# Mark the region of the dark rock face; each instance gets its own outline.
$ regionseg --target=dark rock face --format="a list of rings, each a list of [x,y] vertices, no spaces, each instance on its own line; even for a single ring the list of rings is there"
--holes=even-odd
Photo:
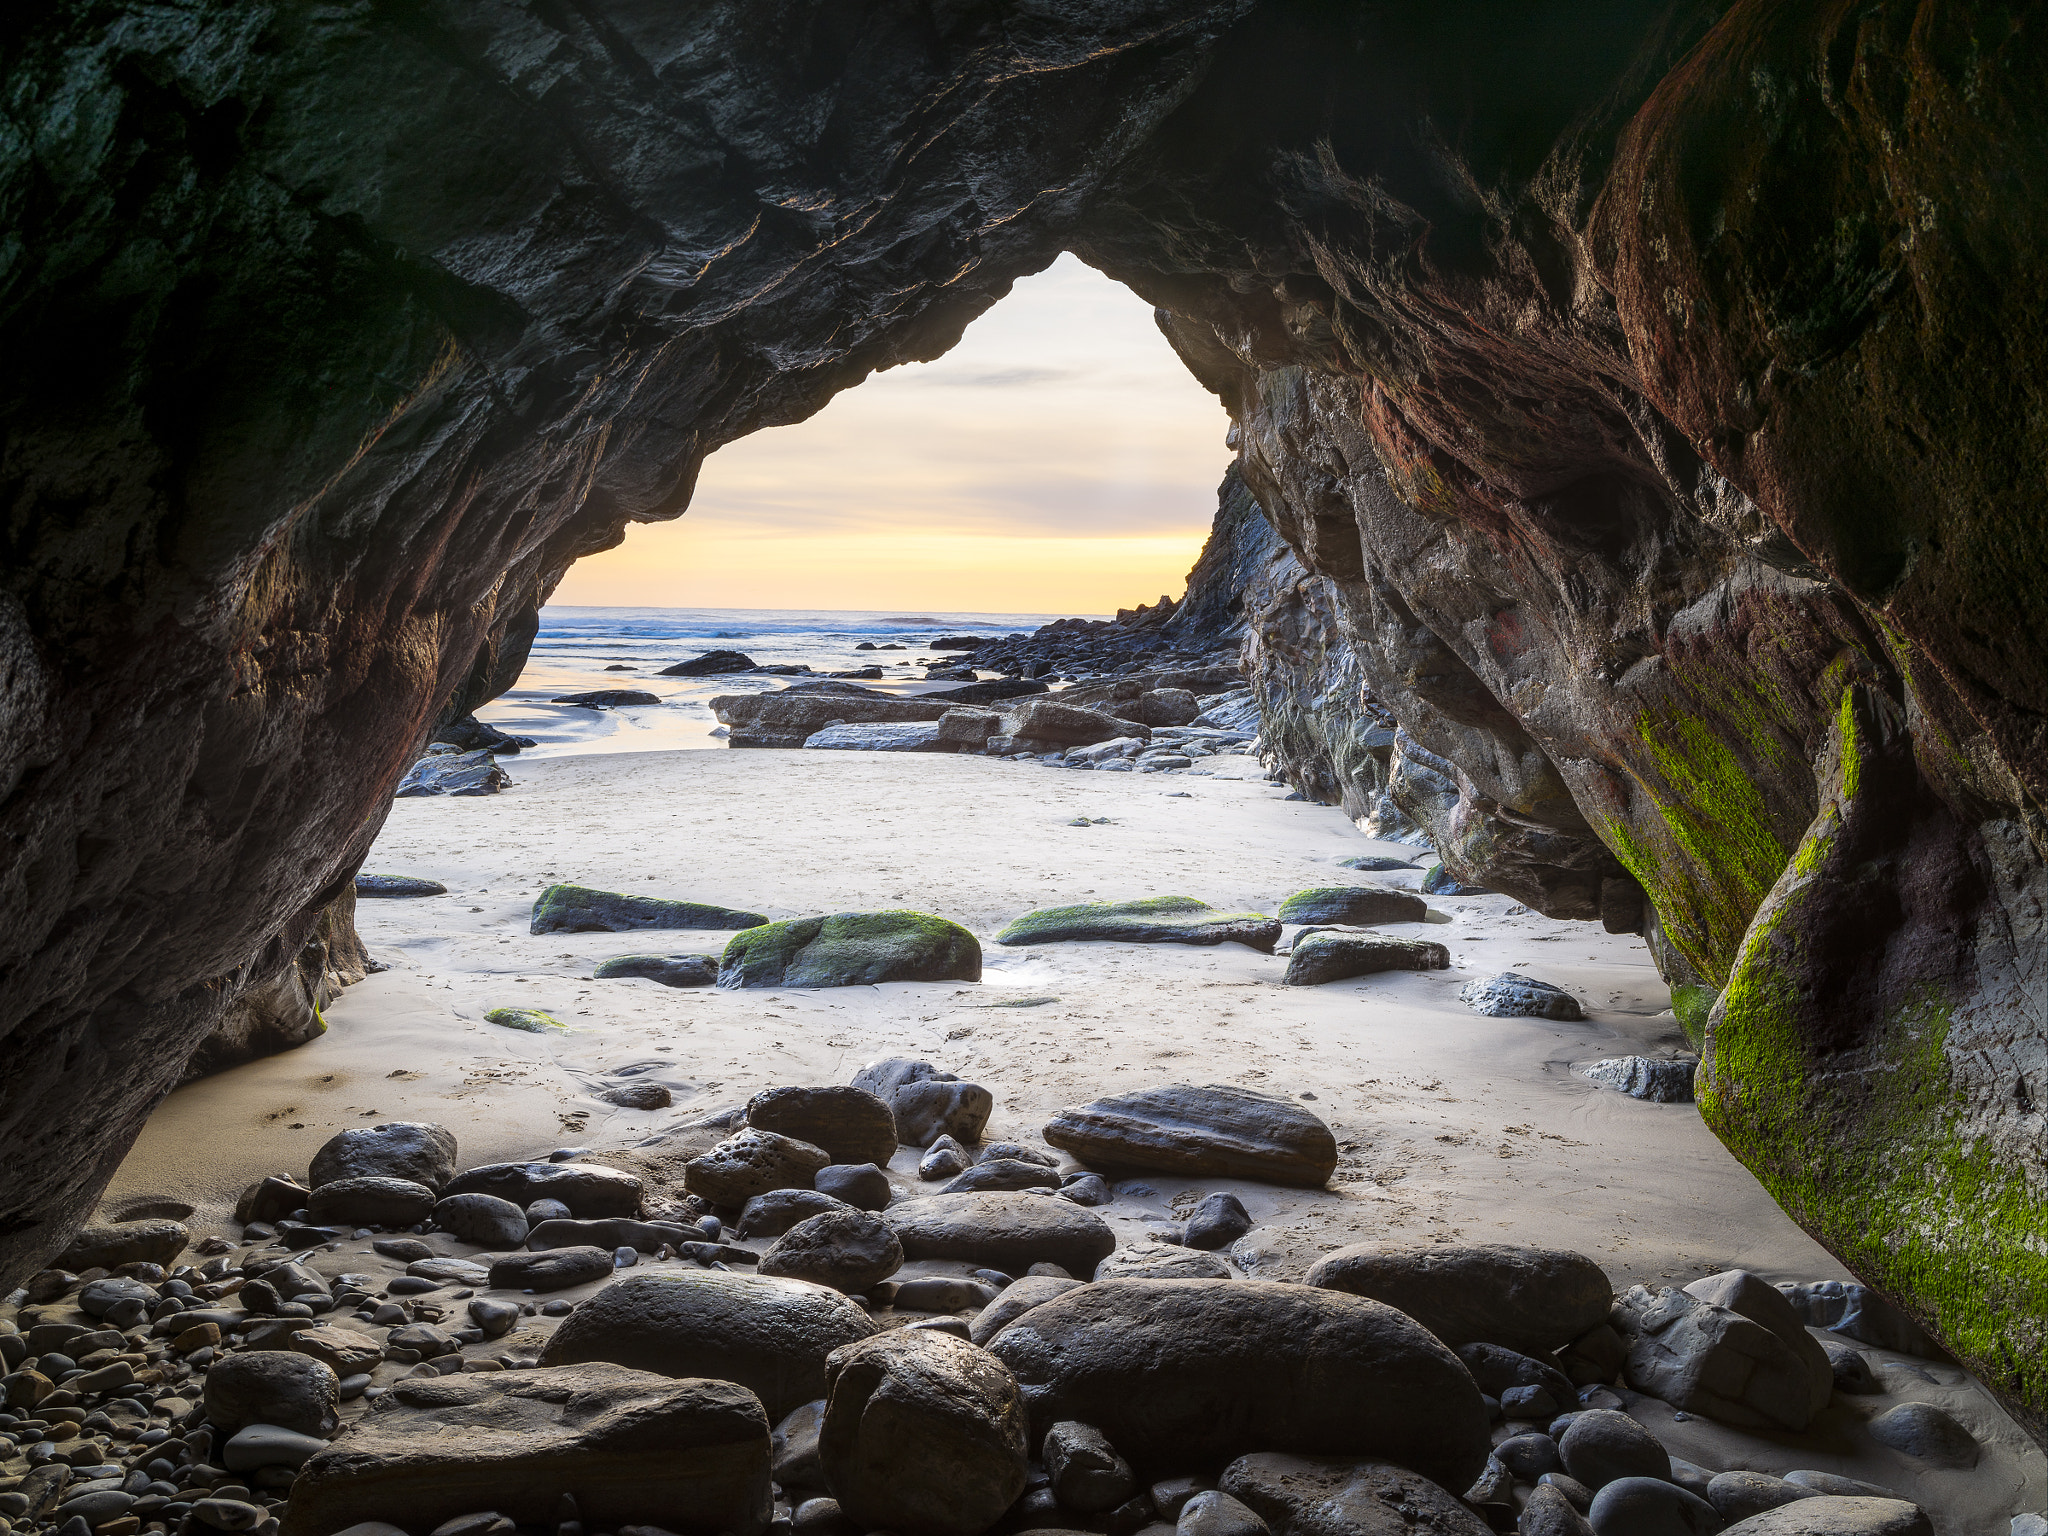
[[[3,65],[17,146],[0,155],[0,193],[23,255],[0,279],[0,463],[11,536],[0,577],[0,1034],[8,1041],[0,1275],[15,1280],[63,1245],[154,1104],[223,1015],[285,974],[350,878],[420,745],[516,677],[539,606],[570,561],[683,509],[705,454],[756,427],[799,419],[879,366],[939,354],[1016,279],[1070,249],[1159,304],[1173,344],[1233,413],[1242,476],[1300,564],[1300,632],[1330,624],[1335,732],[1304,728],[1342,795],[1376,790],[1429,832],[1451,877],[1648,937],[1705,1020],[1701,1113],[1804,1224],[1989,1378],[2038,1431],[2048,1404],[2048,1281],[2029,1244],[2045,1213],[2028,1175],[2048,1054],[2036,1015],[2048,774],[2041,275],[2042,66],[2022,23],[1928,0],[1842,7],[1614,5],[1365,9],[1268,2],[777,6],[308,9],[208,0],[129,28],[119,0],[54,0],[24,24]]]

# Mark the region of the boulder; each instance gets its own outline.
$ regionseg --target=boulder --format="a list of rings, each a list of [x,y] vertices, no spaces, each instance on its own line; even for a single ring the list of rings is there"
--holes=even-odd
[[[995,711],[972,707],[949,708],[937,723],[938,740],[955,749],[980,750],[990,737],[1000,733],[1000,717]]]
[[[1219,1490],[1209,1490],[1195,1494],[1184,1506],[1175,1528],[1178,1536],[1272,1536],[1272,1527],[1250,1508],[1230,1495]]]
[[[555,1366],[598,1360],[675,1377],[703,1376],[740,1383],[756,1394],[777,1421],[802,1404],[826,1396],[826,1360],[834,1349],[870,1336],[876,1327],[862,1309],[838,1292],[801,1281],[716,1270],[665,1270],[625,1275],[578,1306],[550,1337],[541,1364]]]
[[[1871,1437],[1886,1446],[1934,1467],[1957,1469],[1974,1468],[1981,1456],[1981,1447],[1971,1432],[1942,1408],[1926,1402],[1906,1402],[1889,1409],[1871,1420],[1867,1427]]]
[[[1582,1504],[1576,1502],[1553,1480],[1547,1478],[1534,1488],[1522,1510],[1517,1528],[1519,1536],[1592,1536],[1592,1530],[1580,1510],[1590,1507],[1591,1497],[1589,1492]]]
[[[996,935],[995,943],[1013,946],[1072,940],[1103,940],[1132,943],[1175,943],[1210,946],[1232,941],[1270,954],[1280,937],[1281,923],[1259,912],[1224,912],[1191,897],[1164,896],[1134,900],[1089,902],[1035,910],[1017,918]]]
[[[1732,1524],[1753,1515],[1793,1503],[1822,1496],[1813,1491],[1766,1474],[1751,1471],[1737,1470],[1719,1473],[1709,1480],[1705,1497],[1724,1521]]]
[[[546,887],[534,904],[529,931],[535,935],[563,932],[617,932],[657,929],[698,930],[745,930],[769,923],[765,915],[700,903],[607,892],[567,882]]]
[[[788,690],[772,693],[715,696],[709,703],[714,715],[729,728],[728,746],[732,748],[798,748],[832,721],[845,724],[937,722],[950,705],[936,698],[895,698],[848,683],[835,683],[831,691]]]
[[[649,955],[618,956],[600,962],[593,970],[593,977],[599,979],[635,978],[653,980],[665,986],[679,988],[709,986],[715,983],[718,969],[718,958],[705,955]]]
[[[811,1087],[776,1087],[757,1094],[747,1103],[745,1114],[748,1125],[822,1148],[834,1163],[887,1165],[899,1145],[890,1105],[872,1092],[848,1084]]]
[[[362,1176],[329,1181],[314,1188],[307,1207],[315,1223],[404,1228],[426,1220],[435,1208],[437,1196],[431,1187],[405,1179],[382,1176]]]
[[[986,1191],[1018,1191],[1037,1188],[1058,1189],[1063,1179],[1056,1170],[1037,1163],[1018,1159],[996,1159],[979,1162],[963,1171],[942,1188],[938,1193],[953,1194]]]
[[[314,1187],[344,1179],[363,1177],[384,1177],[408,1180],[441,1192],[454,1175],[457,1156],[456,1137],[440,1125],[417,1122],[390,1122],[345,1130],[328,1139],[314,1154],[309,1169],[309,1184]]]
[[[1475,1013],[1495,1017],[1537,1017],[1560,1021],[1581,1021],[1585,1017],[1581,1004],[1572,994],[1550,983],[1518,973],[1509,972],[1469,983],[1460,990],[1459,996]]]
[[[1136,1493],[1138,1485],[1134,1472],[1099,1430],[1076,1421],[1054,1422],[1042,1436],[1041,1456],[1053,1494],[1061,1507],[1084,1515],[1105,1514],[1127,1501]]]
[[[489,749],[465,752],[430,752],[416,761],[394,790],[394,798],[441,796],[473,797],[498,793],[512,782],[509,776],[497,763]]]
[[[311,1191],[289,1175],[272,1175],[246,1187],[238,1197],[234,1212],[234,1221],[243,1224],[254,1222],[274,1223],[307,1206]]]
[[[1699,1496],[1670,1482],[1650,1477],[1629,1477],[1613,1480],[1597,1491],[1586,1518],[1596,1536],[1719,1536],[1723,1523],[1711,1504]]]
[[[528,1240],[529,1221],[521,1206],[496,1196],[471,1193],[444,1197],[432,1207],[431,1218],[435,1227],[462,1240],[487,1249],[505,1250],[518,1248]]]
[[[1243,1178],[1307,1188],[1323,1188],[1337,1164],[1337,1149],[1328,1125],[1294,1101],[1235,1086],[1177,1084],[1125,1093],[1060,1110],[1044,1128],[1044,1140],[1092,1168],[1153,1170],[1191,1177],[1218,1176]]]
[[[316,1327],[303,1328],[292,1334],[286,1344],[288,1350],[306,1355],[327,1365],[340,1380],[372,1369],[383,1359],[383,1350],[378,1340],[354,1328],[340,1325],[324,1325]]]
[[[1193,693],[1184,688],[1156,688],[1143,693],[1126,708],[1126,714],[1141,723],[1153,727],[1167,727],[1189,725],[1201,712],[1201,707]]]
[[[1772,1331],[1794,1355],[1805,1361],[1813,1389],[1813,1411],[1817,1413],[1828,1404],[1832,1393],[1834,1371],[1825,1349],[1812,1337],[1787,1298],[1775,1286],[1749,1271],[1734,1269],[1703,1277],[1683,1287],[1685,1293],[1699,1300],[1727,1308]]]
[[[1037,1262],[1052,1263],[1073,1274],[1088,1276],[1117,1246],[1111,1227],[1088,1210],[1039,1194],[1001,1192],[927,1196],[899,1202],[883,1214],[902,1244],[906,1260],[964,1260],[1012,1275],[1022,1274]]]
[[[1103,711],[1064,703],[1050,697],[1035,697],[1016,707],[1009,735],[1053,747],[1084,745],[1134,734],[1149,740],[1150,732],[1148,727]]]
[[[1433,941],[1392,937],[1371,932],[1346,932],[1322,929],[1295,940],[1283,984],[1299,986],[1318,985],[1394,970],[1422,971],[1449,968],[1448,949]]]
[[[1576,1413],[1558,1441],[1559,1457],[1570,1477],[1595,1492],[1608,1483],[1623,1478],[1669,1479],[1672,1470],[1670,1456],[1658,1440],[1636,1420],[1616,1410],[1596,1409]]]
[[[1446,1490],[1417,1473],[1383,1461],[1304,1456],[1269,1452],[1243,1455],[1229,1465],[1219,1479],[1220,1489],[1264,1519],[1276,1536],[1426,1536],[1488,1536],[1487,1524]]]
[[[1949,1355],[1920,1325],[1884,1297],[1856,1282],[1827,1281],[1778,1284],[1802,1323],[1826,1329],[1875,1347],[1929,1359],[1946,1360]]]
[[[1733,1311],[1673,1289],[1634,1286],[1622,1295],[1612,1321],[1629,1343],[1624,1375],[1630,1386],[1682,1409],[1740,1428],[1802,1430],[1826,1400],[1808,1355],[1791,1347],[1771,1329]]]
[[[1579,1070],[1591,1081],[1644,1101],[1660,1103],[1693,1103],[1698,1060],[1691,1057],[1668,1059],[1633,1055],[1596,1061]]]
[[[1568,1379],[1546,1358],[1535,1358],[1496,1344],[1469,1343],[1454,1350],[1484,1394],[1503,1401],[1504,1408],[1509,1407],[1509,1394],[1517,1389],[1537,1389],[1544,1396],[1533,1401],[1525,1396],[1516,1402],[1520,1410],[1514,1417],[1547,1419],[1576,1406],[1576,1395]]]
[[[759,1261],[759,1275],[800,1280],[850,1293],[864,1292],[897,1272],[905,1261],[902,1246],[895,1232],[883,1219],[868,1212],[849,1208],[813,1216],[801,1221],[776,1240]]]
[[[355,893],[359,899],[404,899],[443,895],[447,893],[447,886],[432,880],[411,876],[358,873],[354,879]]]
[[[182,1222],[167,1218],[155,1218],[116,1223],[88,1225],[78,1230],[52,1267],[77,1273],[96,1268],[110,1269],[128,1263],[150,1263],[169,1267],[190,1244],[190,1232]]]
[[[992,1339],[989,1348],[1016,1373],[1036,1427],[1071,1419],[1094,1425],[1144,1474],[1191,1470],[1258,1450],[1381,1459],[1414,1469],[1442,1485],[1467,1488],[1489,1459],[1488,1415],[1480,1393],[1455,1355],[1413,1321],[1377,1302],[1304,1286],[1256,1281],[1104,1281],[1069,1291],[1027,1311]]]
[[[652,1222],[629,1218],[616,1217],[595,1219],[549,1218],[533,1224],[524,1244],[530,1251],[541,1252],[568,1247],[596,1247],[611,1253],[626,1246],[647,1254],[657,1253],[664,1245],[678,1249],[686,1242],[702,1241],[703,1231],[693,1225],[688,1227],[675,1222]]]
[[[742,1242],[779,1237],[804,1220],[823,1213],[849,1208],[835,1197],[823,1192],[807,1189],[782,1189],[766,1192],[747,1201],[733,1232]]]
[[[824,1491],[827,1487],[819,1454],[819,1442],[827,1404],[822,1399],[801,1405],[782,1418],[771,1435],[772,1479],[788,1490],[811,1490]]]
[[[323,1437],[333,1434],[339,1423],[339,1380],[333,1367],[309,1355],[287,1350],[245,1350],[216,1358],[206,1371],[203,1403],[207,1418],[225,1435],[251,1424],[270,1424],[299,1433]]]
[[[728,649],[707,651],[695,657],[658,670],[657,675],[695,677],[750,672],[756,668],[756,662],[745,653]]]
[[[1014,1503],[1026,1484],[1027,1424],[1017,1383],[1010,1371],[990,1354],[963,1340],[930,1330],[895,1330],[837,1349],[828,1363],[829,1395],[818,1451],[828,1485],[842,1509],[862,1530],[887,1530],[897,1536],[979,1536]]]
[[[984,1346],[1000,1331],[1032,1308],[1074,1289],[1082,1283],[1077,1280],[1040,1275],[1028,1275],[1018,1279],[998,1293],[970,1323],[970,1342]]]
[[[820,1191],[860,1210],[877,1211],[885,1208],[894,1200],[894,1189],[884,1171],[873,1162],[833,1164],[819,1171],[813,1185]]]
[[[491,1289],[531,1290],[537,1294],[570,1288],[607,1278],[615,1268],[614,1250],[589,1246],[574,1246],[538,1252],[521,1252],[500,1256],[489,1265],[488,1284]]]
[[[643,1193],[642,1181],[634,1175],[597,1164],[575,1162],[493,1163],[474,1167],[447,1182],[442,1194],[487,1193],[527,1209],[537,1199],[553,1199],[567,1206],[573,1216],[584,1219],[637,1215]]]
[[[739,1209],[751,1199],[777,1189],[810,1187],[816,1173],[832,1161],[828,1153],[812,1144],[750,1126],[685,1164],[685,1186],[688,1192],[718,1207]]]
[[[722,988],[857,986],[896,981],[980,981],[981,945],[968,930],[945,919],[909,910],[844,913],[772,923],[734,937],[722,955],[718,984]]]
[[[1500,1344],[1529,1355],[1548,1354],[1604,1323],[1613,1302],[1613,1285],[1594,1260],[1572,1251],[1495,1245],[1452,1245],[1392,1248],[1371,1242],[1332,1250],[1308,1270],[1307,1284],[1379,1300],[1414,1318],[1453,1349],[1480,1341]]]
[[[1227,1280],[1236,1276],[1228,1263],[1211,1253],[1160,1242],[1140,1242],[1117,1250],[1098,1264],[1095,1273],[1096,1280]]]
[[[489,1510],[528,1528],[550,1529],[559,1520],[563,1493],[573,1490],[580,1519],[608,1529],[650,1524],[683,1536],[760,1536],[770,1523],[769,1422],[756,1397],[742,1386],[718,1380],[675,1380],[606,1364],[581,1364],[546,1370],[515,1370],[400,1380],[331,1448],[307,1462],[294,1485],[281,1536],[326,1536],[358,1522],[382,1520],[419,1534],[462,1515]]]
[[[594,709],[630,706],[656,705],[662,702],[660,696],[643,690],[619,689],[606,689],[581,692],[552,698],[550,702]]]
[[[993,1095],[981,1085],[961,1082],[953,1073],[941,1071],[929,1062],[906,1058],[889,1058],[868,1064],[855,1075],[853,1086],[873,1094],[890,1108],[899,1143],[923,1148],[945,1139],[970,1144],[978,1142],[993,1108]],[[926,1175],[921,1162],[920,1176],[936,1178],[939,1174]]]
[[[1393,887],[1341,885],[1309,888],[1290,895],[1282,903],[1277,917],[1284,924],[1345,924],[1367,926],[1390,923],[1421,922],[1427,918],[1427,904],[1416,894]]]
[[[1181,1234],[1183,1244],[1189,1248],[1210,1251],[1227,1247],[1251,1229],[1252,1219],[1236,1195],[1226,1192],[1215,1192],[1205,1197],[1188,1217]]]
[[[802,744],[805,749],[901,752],[953,752],[957,747],[942,737],[940,722],[869,722],[827,726],[807,737]]]
[[[1924,1511],[1914,1504],[1894,1499],[1825,1496],[1790,1504],[1749,1517],[1722,1529],[1719,1536],[1934,1536],[1935,1528]]]

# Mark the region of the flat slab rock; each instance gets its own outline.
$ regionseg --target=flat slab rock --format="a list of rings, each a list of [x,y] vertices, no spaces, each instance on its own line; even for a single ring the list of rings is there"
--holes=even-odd
[[[1365,925],[1424,921],[1427,916],[1427,904],[1416,894],[1393,887],[1344,885],[1312,888],[1294,893],[1282,903],[1278,916],[1283,924],[1339,923]]]
[[[360,898],[416,898],[448,894],[446,886],[436,881],[412,876],[358,873],[354,882],[356,895]]]
[[[766,915],[707,904],[609,892],[570,883],[548,886],[535,901],[529,931],[535,935],[559,932],[616,932],[655,929],[702,930],[743,930],[768,923]]]
[[[1454,1349],[1473,1343],[1494,1343],[1539,1358],[1573,1341],[1606,1320],[1613,1302],[1613,1283],[1593,1260],[1577,1252],[1503,1245],[1449,1245],[1395,1248],[1369,1243],[1340,1248],[1325,1255],[1307,1273],[1306,1284],[1376,1299],[1409,1315]]]
[[[1449,968],[1449,954],[1444,945],[1432,941],[1392,937],[1376,933],[1319,929],[1297,937],[1292,948],[1283,984],[1299,986],[1318,985],[1394,970],[1423,971]]]
[[[1239,1458],[1224,1471],[1218,1486],[1262,1518],[1272,1530],[1380,1536],[1382,1532],[1411,1536],[1490,1536],[1488,1525],[1458,1498],[1415,1472],[1384,1462],[1260,1453]]]
[[[1695,1099],[1695,1078],[1699,1062],[1694,1058],[1665,1059],[1638,1056],[1601,1060],[1579,1069],[1582,1075],[1600,1085],[1648,1102],[1665,1103],[1692,1103]]]
[[[1469,983],[1460,990],[1460,997],[1475,1013],[1495,1017],[1538,1017],[1561,1021],[1581,1021],[1586,1017],[1577,998],[1553,984],[1518,973],[1509,972]]]
[[[741,934],[729,943],[721,960],[718,985],[723,988],[855,986],[894,981],[980,981],[982,966],[980,943],[966,928],[942,918],[909,910],[846,913],[776,922]]]
[[[907,1260],[965,1260],[1021,1276],[1035,1263],[1051,1263],[1078,1277],[1087,1277],[1116,1247],[1116,1237],[1108,1224],[1088,1210],[1046,1194],[997,1192],[935,1195],[901,1202],[882,1213],[896,1232]]]
[[[1296,1102],[1232,1085],[1197,1086],[1177,1084],[1116,1095],[1060,1110],[1043,1129],[1044,1140],[1092,1168],[1113,1170],[1138,1169],[1187,1174],[1246,1178],[1304,1188],[1325,1187],[1338,1162],[1334,1136],[1323,1121]]]
[[[864,722],[828,726],[805,738],[803,748],[814,750],[845,750],[899,752],[948,752],[956,750],[955,744],[943,738],[939,724],[923,722]]]
[[[600,979],[630,978],[651,980],[675,988],[709,986],[716,982],[719,962],[716,956],[683,954],[671,955],[646,954],[618,956],[600,962],[593,970],[593,977]]]
[[[676,1380],[608,1363],[401,1380],[328,1448],[308,1461],[293,1486],[281,1536],[323,1536],[369,1520],[423,1532],[459,1515],[492,1509],[523,1526],[546,1528],[556,1520],[563,1491],[574,1489],[583,1518],[611,1530],[627,1524],[658,1524],[683,1536],[760,1536],[772,1517],[768,1420],[757,1397],[743,1386],[720,1380]]]
[[[1129,901],[1102,901],[1034,910],[1013,921],[996,936],[995,942],[1008,946],[1075,940],[1104,940],[1138,943],[1179,943],[1204,946],[1235,942],[1270,954],[1280,938],[1281,924],[1277,919],[1255,912],[1226,913],[1192,897],[1168,896]]]

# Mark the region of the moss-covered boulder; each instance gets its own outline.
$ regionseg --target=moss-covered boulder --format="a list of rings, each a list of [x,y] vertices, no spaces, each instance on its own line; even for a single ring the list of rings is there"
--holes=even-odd
[[[1427,970],[1448,968],[1449,956],[1445,946],[1431,941],[1395,938],[1379,934],[1322,930],[1300,939],[1294,944],[1284,982],[1288,985],[1317,985],[1390,970]]]
[[[1129,901],[1101,901],[1034,910],[1011,922],[994,940],[999,944],[1014,946],[1069,940],[1106,940],[1137,943],[1178,943],[1209,946],[1234,941],[1270,954],[1280,937],[1281,922],[1260,912],[1223,912],[1191,897],[1166,896]]]
[[[517,1007],[501,1007],[488,1010],[484,1019],[491,1024],[530,1033],[545,1033],[552,1030],[563,1030],[567,1027],[544,1011]]]
[[[707,904],[609,892],[563,882],[546,888],[535,902],[529,932],[538,935],[558,932],[627,931],[653,929],[708,930],[741,930],[769,923],[766,915]]]
[[[845,913],[765,924],[736,935],[723,953],[718,976],[720,988],[864,986],[887,981],[980,981],[982,965],[980,944],[970,931],[946,919],[909,910]]]
[[[1342,885],[1311,888],[1294,893],[1282,903],[1278,915],[1282,924],[1342,923],[1364,925],[1424,921],[1427,915],[1427,904],[1414,893],[1390,887]]]
[[[637,954],[614,957],[601,962],[593,969],[593,977],[599,979],[649,979],[669,987],[695,987],[712,985],[717,979],[719,960],[718,956]]]

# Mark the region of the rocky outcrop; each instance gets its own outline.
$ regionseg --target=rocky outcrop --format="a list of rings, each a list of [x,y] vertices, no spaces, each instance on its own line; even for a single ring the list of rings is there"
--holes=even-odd
[[[0,579],[0,1030],[7,1043],[0,1278],[60,1249],[150,1109],[224,1014],[286,972],[358,864],[421,744],[515,666],[529,618],[566,565],[684,507],[704,456],[756,427],[800,419],[878,367],[942,353],[1014,281],[1070,249],[1155,302],[1178,351],[1230,409],[1242,475],[1325,604],[1348,658],[1321,671],[1391,717],[1386,797],[1427,828],[1449,872],[1561,915],[1642,931],[1699,994],[1704,1115],[1807,1228],[1934,1330],[2039,1428],[2048,1405],[2048,1281],[2032,1243],[2048,1212],[2037,1156],[2048,1048],[2038,1011],[2048,796],[2048,526],[2039,517],[2042,226],[2040,52],[2023,16],[1916,0],[1824,7],[1622,5],[1590,28],[1565,7],[1322,8],[1281,0],[1099,0],[1077,7],[623,7],[487,11],[439,4],[333,12],[214,0],[134,20],[121,0],[56,0],[9,44],[0,191],[19,255],[0,276],[0,459],[12,533]],[[1380,780],[1331,756],[1336,798]]]

